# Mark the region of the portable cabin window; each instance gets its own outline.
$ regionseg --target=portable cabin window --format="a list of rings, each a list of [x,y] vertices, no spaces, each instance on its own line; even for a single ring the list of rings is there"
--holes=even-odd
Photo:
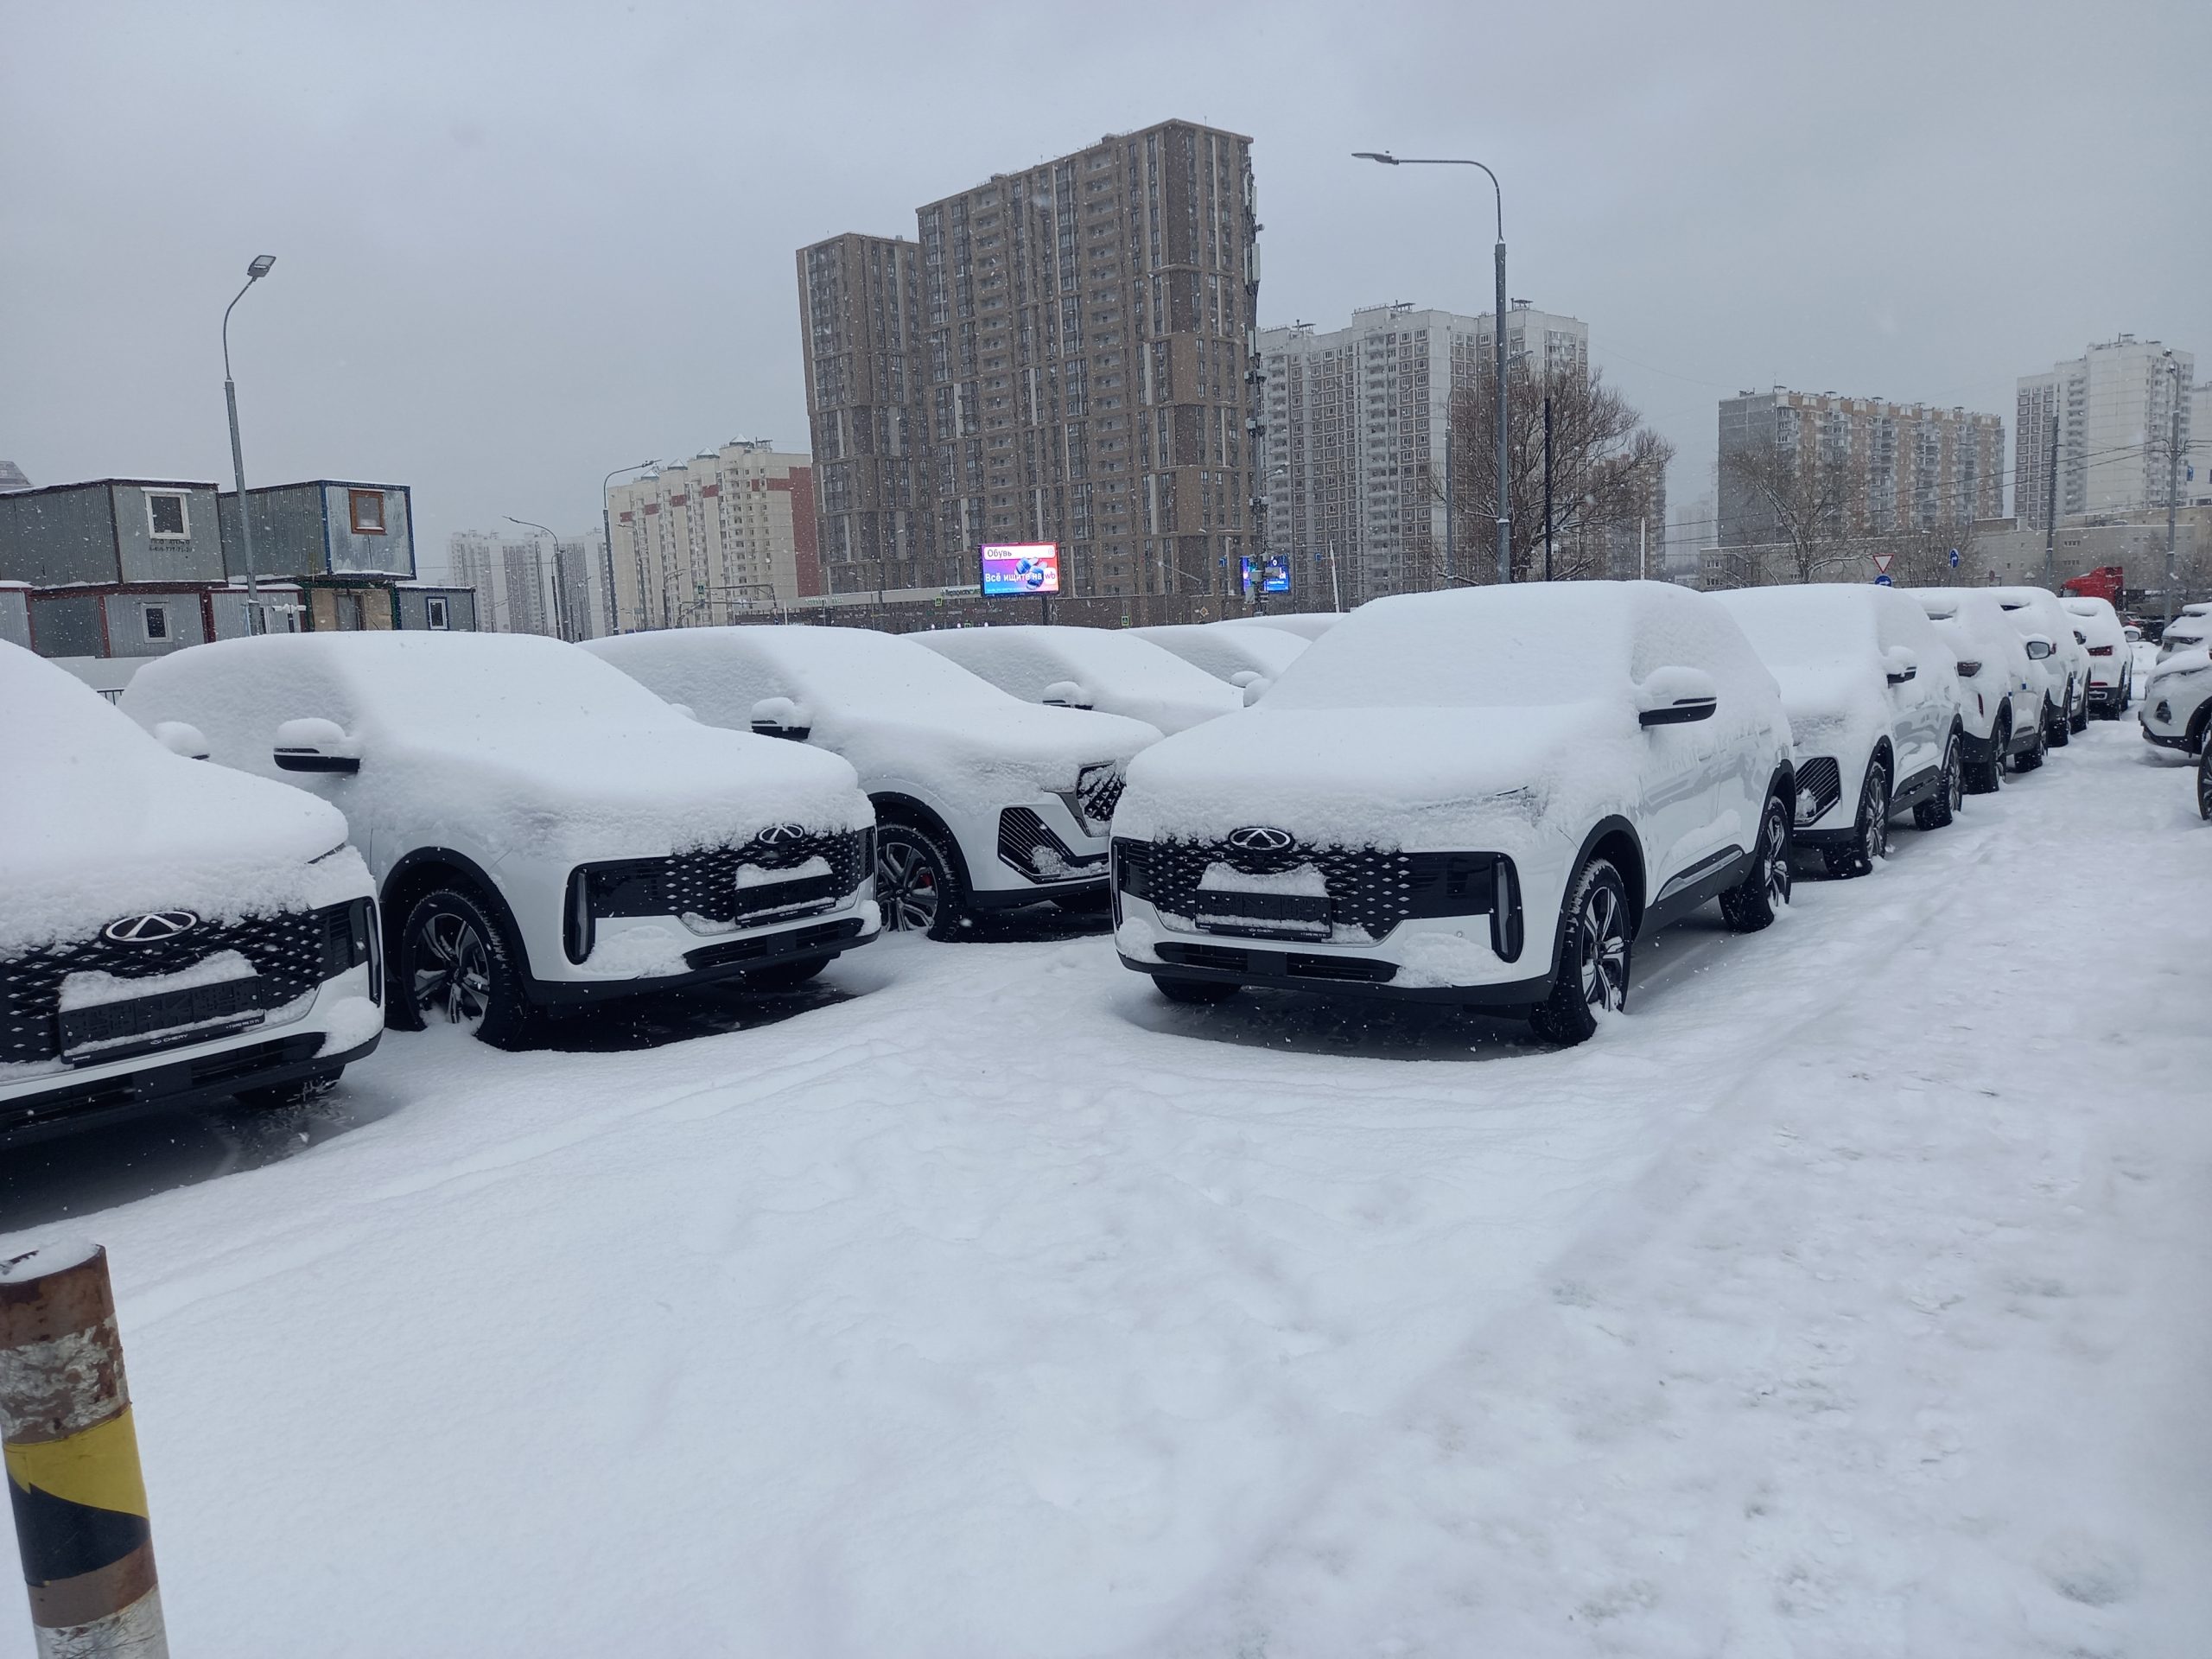
[[[148,491],[145,495],[149,534],[155,538],[189,539],[188,499],[182,493]]]
[[[353,534],[382,535],[386,533],[384,493],[376,490],[348,489],[349,524]]]
[[[432,595],[426,598],[426,622],[429,630],[445,631],[450,628],[448,601],[446,596]]]
[[[169,637],[168,607],[158,604],[147,604],[143,607],[143,624],[145,639],[149,642],[166,641]]]

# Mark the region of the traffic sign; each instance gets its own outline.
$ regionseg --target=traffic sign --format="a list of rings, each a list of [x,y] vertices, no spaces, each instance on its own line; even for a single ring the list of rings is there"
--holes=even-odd
[[[1894,556],[1893,553],[1884,551],[1878,551],[1872,554],[1873,562],[1877,564],[1878,572],[1886,573]]]
[[[1875,585],[1888,587],[1894,587],[1893,579],[1885,573],[1878,575],[1875,579]]]
[[[1959,550],[1955,547],[1948,550],[1948,562],[1950,568],[1955,569],[1961,565],[1961,559]]]

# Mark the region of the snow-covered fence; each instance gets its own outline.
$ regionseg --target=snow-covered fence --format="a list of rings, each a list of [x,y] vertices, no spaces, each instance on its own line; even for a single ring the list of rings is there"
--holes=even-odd
[[[40,1659],[163,1659],[168,1652],[142,1475],[105,1249],[95,1244],[51,1247],[0,1262],[0,1443]]]

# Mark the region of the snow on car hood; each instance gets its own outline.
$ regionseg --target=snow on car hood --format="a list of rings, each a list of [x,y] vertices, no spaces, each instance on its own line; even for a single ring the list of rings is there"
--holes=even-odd
[[[1263,702],[1231,721],[1212,722],[1166,739],[1135,759],[1113,823],[1116,836],[1215,838],[1249,824],[1281,827],[1306,842],[1440,849],[1484,844],[1474,836],[1521,834],[1545,818],[1582,824],[1617,805],[1614,797],[1642,767],[1641,728],[1624,702],[1594,699],[1557,705],[1512,708],[1274,709]]]
[[[2146,688],[2153,690],[2171,681],[2203,672],[2212,667],[2212,648],[2198,648],[2181,652],[2155,664],[2146,683]]]
[[[1101,763],[1125,766],[1139,752],[1160,741],[1158,729],[1138,721],[1105,713],[1039,707],[1008,698],[985,709],[963,706],[942,709],[922,705],[894,713],[874,707],[829,709],[817,712],[811,740],[847,758],[866,780],[910,779],[928,784],[935,793],[984,811],[1027,799],[1039,791],[1072,791],[1083,767]]]
[[[1889,712],[1878,685],[1886,682],[1883,671],[1873,664],[1834,660],[1803,664],[1768,665],[1779,687],[1799,760],[1836,752],[1841,744],[1853,754],[1872,749],[1880,733],[1889,728]]]
[[[0,880],[0,957],[60,941],[86,938],[123,916],[159,910],[187,910],[206,921],[338,903],[372,890],[359,856],[346,846],[346,822],[333,807],[300,791],[171,753],[73,676],[13,645],[0,643],[0,849],[4,850],[5,880]]]
[[[773,823],[798,822],[814,830],[855,830],[873,822],[873,810],[850,766],[838,756],[798,744],[694,724],[633,728],[581,721],[572,725],[524,727],[495,737],[367,730],[353,798],[370,817],[416,844],[474,844],[495,858],[515,855],[559,861],[664,855],[697,848],[742,843]]]

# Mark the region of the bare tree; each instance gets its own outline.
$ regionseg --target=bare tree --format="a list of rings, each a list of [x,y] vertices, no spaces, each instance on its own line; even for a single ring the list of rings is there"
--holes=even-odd
[[[1624,536],[1632,542],[1641,518],[1655,514],[1674,446],[1643,425],[1640,414],[1594,370],[1549,378],[1510,372],[1507,395],[1508,480],[1514,580],[1533,580],[1544,575],[1544,404],[1548,393],[1552,404],[1552,575],[1560,580],[1611,575],[1613,547]],[[1460,388],[1453,399],[1450,420],[1453,453],[1450,482],[1454,582],[1476,584],[1496,582],[1496,404],[1490,364],[1484,359],[1474,385]],[[1441,585],[1445,577],[1439,550],[1424,537],[1416,550],[1424,586]],[[1428,480],[1430,499],[1446,500],[1443,479]]]
[[[1719,486],[1761,508],[1775,527],[1772,542],[1740,549],[1740,557],[1723,561],[1732,575],[1740,576],[1743,586],[1778,582],[1809,582],[1842,578],[1865,558],[1863,474],[1842,461],[1826,458],[1815,445],[1791,448],[1764,447],[1726,451],[1719,459]]]

